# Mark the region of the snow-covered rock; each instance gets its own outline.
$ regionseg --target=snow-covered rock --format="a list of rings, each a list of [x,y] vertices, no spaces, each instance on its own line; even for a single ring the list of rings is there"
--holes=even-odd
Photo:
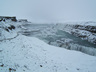
[[[96,22],[85,22],[83,23],[76,23],[72,24],[68,23],[70,24],[66,23],[62,24],[57,24],[57,28],[61,30],[63,30],[71,34],[81,38],[82,39],[87,40],[92,43],[95,44],[96,44]]]
[[[17,21],[16,17],[12,17],[6,16],[0,16],[0,23],[2,21],[6,22],[7,21],[12,21],[16,22]]]

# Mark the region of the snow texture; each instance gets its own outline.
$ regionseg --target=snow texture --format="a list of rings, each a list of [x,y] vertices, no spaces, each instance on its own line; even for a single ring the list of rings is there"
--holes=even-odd
[[[8,32],[4,28],[11,26],[8,24],[10,26],[5,26],[6,24],[3,25],[6,27],[4,27],[0,26],[0,32],[2,36],[0,36],[1,41],[0,42],[0,72],[96,72],[96,58],[95,56],[91,56],[77,51],[66,50],[66,49],[49,45],[43,41],[42,41],[35,37],[30,37],[22,35],[19,33],[17,33],[23,29],[27,29],[23,27],[18,23],[17,24],[19,25],[15,25],[16,29]],[[1,37],[4,36],[3,38]],[[69,41],[71,41],[70,39]]]

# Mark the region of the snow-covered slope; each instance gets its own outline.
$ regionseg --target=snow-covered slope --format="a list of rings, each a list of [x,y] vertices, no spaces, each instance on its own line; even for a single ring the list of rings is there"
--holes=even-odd
[[[2,48],[2,64],[4,64],[4,66],[2,67],[0,67],[0,72],[8,72],[10,67],[11,68],[13,69],[11,70],[16,70],[16,72],[95,72],[96,70],[96,57],[87,55],[80,52],[72,51],[57,47],[51,46],[38,39],[33,37],[29,37],[21,35],[20,35],[14,39],[1,42],[0,43],[0,51]]]
[[[0,25],[0,34],[1,32],[0,41],[0,72],[95,72],[96,70],[96,58],[95,56],[91,56],[77,51],[66,50],[66,49],[49,45],[42,41],[34,37],[30,37],[22,35],[19,33],[17,32],[24,29],[26,29],[19,24],[21,23],[13,23],[11,22],[11,24],[8,23],[3,22],[5,23],[1,24]],[[12,23],[16,28],[17,29],[10,30],[10,28],[7,28],[11,26]],[[16,25],[17,24],[19,25]],[[9,30],[6,30],[7,29]]]

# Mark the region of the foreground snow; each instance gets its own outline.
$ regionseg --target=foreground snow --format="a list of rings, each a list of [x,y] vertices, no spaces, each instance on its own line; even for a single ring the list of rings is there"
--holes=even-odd
[[[51,46],[40,40],[34,37],[29,37],[21,35],[20,35],[15,38],[11,40],[8,40],[0,42],[0,50],[2,50],[0,55],[2,55],[2,63],[5,65],[2,67],[0,67],[0,72],[9,72],[9,68],[16,69],[16,72],[96,72],[96,57],[85,54],[80,52],[67,50],[66,49],[57,47]]]

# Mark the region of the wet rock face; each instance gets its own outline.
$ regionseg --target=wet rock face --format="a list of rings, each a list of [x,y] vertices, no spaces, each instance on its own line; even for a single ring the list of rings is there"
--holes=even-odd
[[[89,26],[92,24],[88,25],[74,25],[73,28],[74,30],[71,31],[71,34],[75,36],[80,37],[82,39],[87,40],[92,43],[95,44],[96,44],[96,26]]]
[[[96,33],[96,26],[87,26],[85,27],[87,31],[89,31],[93,33]]]
[[[96,33],[96,26],[89,26],[88,24],[88,26],[76,25],[73,27],[76,29],[84,30],[94,33]]]
[[[16,17],[10,17],[4,16],[0,16],[0,22],[2,21],[6,22],[4,21],[9,20],[16,22],[17,21]]]

